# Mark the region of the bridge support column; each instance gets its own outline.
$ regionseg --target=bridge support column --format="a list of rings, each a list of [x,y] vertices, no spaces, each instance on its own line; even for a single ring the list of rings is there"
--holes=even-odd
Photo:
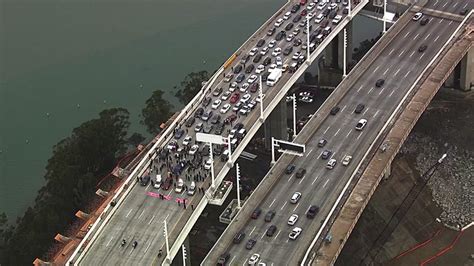
[[[390,177],[391,173],[391,164],[387,164],[384,170],[383,171],[382,176],[383,174],[383,179],[388,179]]]
[[[340,69],[342,69],[343,61],[344,37],[343,31],[341,31],[336,38],[334,38],[332,42],[327,46],[324,52],[325,62],[325,66]],[[347,39],[347,49],[346,54],[347,58],[347,62],[350,62],[352,58],[353,45],[352,44],[352,31],[353,25],[352,21],[346,25]]]
[[[54,239],[59,242],[65,244],[71,241],[71,238],[65,236],[58,233],[55,237]]]
[[[471,47],[470,49],[461,61],[460,64],[460,89],[464,91],[468,91],[471,90],[474,85],[474,80],[473,82],[474,76],[474,47]]]
[[[96,195],[100,196],[100,197],[104,198],[108,197],[109,194],[110,193],[101,189],[99,189],[96,191]]]
[[[267,119],[265,121],[264,126],[265,142],[265,146],[267,149],[271,149],[271,141],[272,137],[278,139],[282,139],[286,140],[288,138],[287,127],[287,107],[285,97],[280,102],[274,109]]]
[[[79,210],[79,211],[76,212],[75,216],[83,220],[88,220],[90,218],[90,214],[84,212]]]

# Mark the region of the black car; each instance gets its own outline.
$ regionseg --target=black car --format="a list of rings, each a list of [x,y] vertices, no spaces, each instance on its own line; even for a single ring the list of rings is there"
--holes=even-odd
[[[241,64],[245,64],[249,61],[251,56],[250,55],[247,55],[243,56],[240,62]]]
[[[460,11],[459,14],[464,16],[465,15],[470,11],[468,9],[464,9]]]
[[[292,7],[291,12],[291,13],[295,13],[300,9],[300,5],[298,4],[296,4]]]
[[[288,31],[292,29],[294,25],[293,23],[290,23],[286,25],[285,30]]]
[[[270,237],[273,236],[277,229],[278,228],[274,225],[272,225],[267,229],[266,234],[266,235]]]
[[[257,63],[261,60],[262,56],[260,53],[256,55],[253,60],[254,63]]]
[[[204,113],[204,109],[202,108],[198,108],[194,114],[194,117],[198,118],[202,116],[201,115]],[[209,99],[211,98],[206,98]]]
[[[296,168],[295,165],[291,164],[289,165],[288,165],[285,171],[286,174],[291,174],[295,169]]]
[[[182,129],[176,129],[175,132],[174,137],[175,139],[179,139],[183,136],[185,131]]]
[[[236,82],[239,83],[243,82],[245,78],[245,74],[242,73],[240,74],[236,77]]]
[[[251,216],[252,219],[256,219],[260,216],[261,212],[262,212],[260,208],[256,208],[258,209],[255,209]]]
[[[332,155],[332,151],[328,150],[324,150],[321,156],[322,159],[327,159]]]
[[[349,12],[349,7],[345,7],[342,12],[344,14],[348,14]]]
[[[354,112],[355,113],[361,113],[362,111],[365,107],[365,105],[363,104],[358,104],[355,109]]]
[[[270,211],[269,210],[265,216],[265,222],[271,222],[271,221],[275,215],[275,211],[271,210]]]
[[[340,107],[336,106],[332,108],[330,112],[331,115],[335,115],[340,111]]]
[[[424,18],[420,21],[420,25],[424,25],[428,24],[429,20],[430,19],[426,17]]]
[[[296,174],[296,178],[301,178],[305,175],[306,171],[306,169],[304,168],[299,168]]]
[[[306,215],[308,216],[306,217],[311,219],[315,217],[319,211],[319,207],[314,205],[312,205],[308,210]]]
[[[218,123],[218,125],[216,125],[215,134],[218,135],[222,134],[224,128],[224,124]]]
[[[265,43],[265,39],[260,39],[257,43],[256,47],[257,46],[258,47],[262,47]]]
[[[299,22],[301,20],[302,16],[301,15],[297,15],[293,18],[292,22],[295,23]]]
[[[255,68],[256,67],[252,64],[250,64],[250,65],[246,67],[245,72],[246,73],[248,74],[252,72]]]
[[[220,88],[215,88],[212,94],[217,97],[218,96],[222,93],[223,89],[222,87],[218,87]]]
[[[211,133],[214,127],[211,123],[211,125],[207,124],[203,127],[203,132],[208,134]]]
[[[286,47],[283,51],[283,55],[288,55],[292,53],[293,49],[293,47],[291,46]],[[299,39],[301,43],[301,41],[299,38],[298,41]]]
[[[335,18],[337,14],[337,10],[332,10],[329,14],[329,19],[334,19]]]
[[[422,45],[418,48],[418,52],[423,52],[427,49],[427,45]]]
[[[210,103],[212,100],[210,97],[207,97],[203,99],[203,104],[202,102],[203,106],[207,107]]]
[[[262,76],[262,81],[265,82],[267,81],[268,77],[270,74],[270,72],[265,72]]]
[[[243,128],[244,127],[243,123],[238,123],[234,125],[233,129],[236,129],[237,131]]]
[[[267,36],[271,36],[275,33],[276,29],[276,28],[273,27],[267,31]]]
[[[210,146],[208,145],[203,145],[200,149],[199,153],[203,156],[208,156],[210,153]]]
[[[143,186],[147,186],[150,181],[150,177],[149,175],[145,175],[145,176],[140,177],[140,184]]]
[[[242,231],[239,232],[234,236],[233,243],[236,244],[240,243],[244,238],[245,237],[245,233]]]
[[[222,145],[214,145],[213,151],[215,155],[221,155],[223,151],[226,148]]]
[[[195,120],[195,117],[191,116],[193,117],[189,117],[186,122],[185,125],[186,127],[190,127],[194,124]]]
[[[298,46],[302,44],[302,40],[299,38],[298,38],[294,40],[293,43],[294,46]]]
[[[322,13],[324,17],[327,17],[329,14],[331,10],[327,9],[325,9],[325,11],[324,9]]]
[[[213,119],[210,119],[210,123],[212,124],[216,124],[220,122],[221,117],[220,115],[216,115],[211,118]]]
[[[265,66],[267,66],[271,64],[271,61],[272,63],[271,57],[268,57],[264,59],[263,64]]]
[[[275,36],[276,41],[280,41],[286,36],[286,32],[284,31],[280,31],[276,36],[276,38]]]
[[[327,141],[326,139],[321,139],[318,143],[318,147],[324,147],[326,145]]]
[[[385,80],[383,79],[378,79],[375,84],[376,87],[382,87],[384,84]]]
[[[233,69],[234,74],[239,74],[241,71],[243,67],[243,66],[239,64],[240,65],[235,66]]]
[[[230,254],[228,253],[224,253],[226,254],[222,254],[219,258],[217,262],[217,265],[220,266],[225,266],[227,262],[228,262],[230,258]]]
[[[257,241],[254,239],[249,239],[246,245],[246,249],[249,250],[251,250],[253,248]]]

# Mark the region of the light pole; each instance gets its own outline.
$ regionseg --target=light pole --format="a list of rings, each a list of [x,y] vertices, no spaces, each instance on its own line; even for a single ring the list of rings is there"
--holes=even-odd
[[[166,220],[163,221],[164,225],[164,230],[165,240],[166,250],[167,254],[166,252],[166,257],[169,262],[171,261],[170,254],[169,245],[167,229],[167,225]]]
[[[275,156],[274,145],[275,141],[273,136],[271,139],[271,144],[272,152],[271,150],[272,155],[272,159],[271,163],[272,165],[275,164]]]
[[[182,248],[182,252],[183,266],[186,266],[186,261],[187,255],[185,246],[183,243]]]
[[[264,122],[263,105],[263,90],[262,75],[260,75],[259,78],[259,89],[260,105],[260,119],[262,123]]]
[[[240,211],[241,206],[240,197],[240,168],[238,163],[236,163],[236,176],[237,192],[237,200],[238,208]]]
[[[211,181],[212,179],[211,187],[214,188],[215,188],[215,182],[214,177],[215,179],[214,172],[214,164],[213,151],[212,144],[213,143],[209,142],[210,152],[211,168]]]
[[[230,134],[227,138],[228,146],[229,153],[228,158],[228,162],[231,166],[232,164],[232,160],[231,158],[232,154],[231,139]]]
[[[306,20],[306,27],[307,35],[306,33],[307,37],[307,48],[306,46],[307,52],[307,61],[309,65],[310,55],[310,29],[309,31],[310,20],[309,16],[307,13]]]
[[[293,94],[292,101],[293,99],[293,140],[295,139],[297,135],[296,122],[296,94]]]
[[[348,17],[351,18],[352,14],[351,5],[352,5],[351,1],[352,3],[352,0],[348,0]]]
[[[347,54],[346,56],[347,42],[347,32],[345,27],[343,30],[343,62],[343,77],[344,79],[347,75],[346,70],[346,60]]]
[[[387,0],[384,0],[384,4],[383,7],[384,5],[383,14],[383,29],[382,33],[385,34],[386,32],[386,12]]]

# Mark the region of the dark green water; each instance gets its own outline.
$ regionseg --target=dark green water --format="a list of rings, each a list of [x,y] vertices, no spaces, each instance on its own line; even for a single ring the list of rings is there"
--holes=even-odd
[[[47,159],[51,156],[51,147],[61,139],[69,135],[73,127],[96,116],[104,108],[120,106],[126,108],[131,112],[132,130],[144,132],[138,122],[138,115],[146,100],[154,89],[159,88],[167,92],[167,96],[174,102],[172,87],[180,82],[187,73],[204,69],[212,71],[218,67],[270,16],[286,1],[280,0],[202,0],[198,1],[140,0],[131,1],[93,0],[84,1],[74,0],[0,0],[0,212],[5,211],[11,218],[20,215],[33,202],[37,191],[44,183],[43,174]],[[354,35],[354,39],[363,37]]]

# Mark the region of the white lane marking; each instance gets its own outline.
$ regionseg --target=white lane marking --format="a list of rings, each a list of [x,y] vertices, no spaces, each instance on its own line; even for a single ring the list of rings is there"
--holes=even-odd
[[[346,134],[346,138],[349,136],[352,131],[353,130],[348,130],[350,131]]]
[[[237,257],[235,256],[234,255],[229,263],[229,265],[232,265],[233,260]]]
[[[434,6],[436,6],[438,4],[438,0],[434,3],[433,7]]]
[[[315,178],[311,184],[312,186],[314,184],[319,177],[319,176]]]
[[[323,134],[327,134],[325,133],[328,131],[330,127],[329,125],[328,127],[324,132]]]
[[[362,133],[358,135],[357,138],[358,140],[362,135]]]
[[[424,52],[420,57],[419,59],[421,60],[424,56]]]
[[[435,42],[439,39],[440,35],[439,35],[435,38],[434,42]]]
[[[147,191],[148,189],[151,185],[151,181],[146,188]]]
[[[417,39],[418,35],[419,37],[419,32],[414,38],[415,39]]]
[[[340,127],[336,132],[334,136],[338,136],[337,135],[340,131]]]
[[[139,216],[138,218],[139,218],[143,215],[144,211],[144,209]]]
[[[467,7],[468,3],[466,3],[463,7],[463,9]]]
[[[444,19],[441,19],[441,21],[440,19],[438,23],[441,24]]]
[[[363,111],[362,115],[366,115],[365,114],[369,109],[370,108],[366,108],[364,112]]]
[[[404,49],[398,56],[399,57],[403,56],[402,55],[405,51]]]
[[[403,38],[406,38],[410,33],[410,31],[408,31],[404,36]]]
[[[256,226],[254,226],[254,227],[249,234],[249,236],[253,233],[256,228]]]
[[[404,77],[406,78],[410,73],[411,71],[410,69],[405,75]]]
[[[357,91],[358,92],[360,92],[361,88],[362,90],[362,85]]]
[[[288,182],[289,182],[293,176],[292,174],[288,179],[287,183]]]
[[[112,236],[106,245],[106,247],[109,246],[109,245],[113,239],[115,237]]]
[[[263,239],[263,237],[267,234],[263,233],[265,234],[262,234],[261,239]]]
[[[276,199],[275,198],[269,206],[270,209],[271,207],[274,203]]]
[[[397,70],[394,75],[395,76],[399,73],[400,69],[401,68],[397,69]]]
[[[431,34],[432,33],[428,33],[425,37],[424,40],[427,40]]]
[[[446,1],[444,5],[442,6],[443,8],[447,5],[449,1]]]
[[[415,51],[412,51],[412,52],[409,57],[410,57],[410,58],[414,55]]]
[[[148,224],[150,225],[154,219],[155,217],[155,215],[153,215],[153,216],[150,220]]]
[[[303,176],[304,177],[300,180],[299,184],[301,184],[305,178],[306,176],[307,175]]]
[[[371,87],[371,88],[368,92],[367,94],[370,94],[371,92],[374,88],[375,87]]]
[[[454,21],[450,21],[448,25],[451,25],[453,22]]]
[[[295,212],[299,205],[299,203],[298,203],[293,210],[293,212]]]
[[[171,188],[167,195],[168,197],[172,192],[173,190]]]
[[[132,211],[134,209],[129,209],[131,210],[127,213],[126,217],[128,217]]]
[[[453,8],[457,6],[458,3],[456,2],[453,6]]]
[[[345,105],[341,110],[341,112],[345,110],[343,109],[345,109],[347,105]]]
[[[285,200],[285,202],[281,208],[280,210],[283,210],[284,206],[285,207],[287,203]]]
[[[146,248],[144,252],[145,254],[151,245],[151,241]]]
[[[323,188],[326,186],[329,181],[329,179],[327,179],[323,186]]]
[[[379,64],[374,71],[375,73],[377,71],[380,66]]]
[[[132,253],[134,249],[131,249],[129,253],[129,255],[132,254]]]
[[[379,95],[381,95],[383,93],[384,89],[383,87],[378,94]]]
[[[383,75],[384,75],[388,72],[390,68],[388,68],[384,71]]]
[[[389,53],[390,56],[394,51],[394,49],[392,49]]]
[[[378,111],[372,116],[375,117],[376,117],[380,110],[376,110]]]
[[[392,91],[389,95],[390,98],[393,94],[394,92],[394,91],[393,89]]]
[[[312,148],[308,153],[307,155],[309,155],[313,150]]]
[[[279,230],[275,237],[276,238],[277,238],[281,231],[282,230]]]

